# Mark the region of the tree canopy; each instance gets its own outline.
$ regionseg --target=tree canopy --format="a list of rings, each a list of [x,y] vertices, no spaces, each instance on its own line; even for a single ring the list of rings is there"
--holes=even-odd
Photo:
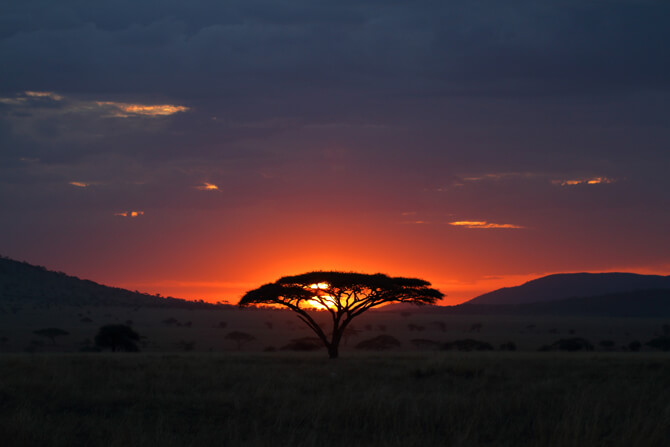
[[[243,307],[256,304],[282,305],[297,313],[298,317],[312,329],[327,348],[331,358],[337,358],[340,341],[346,328],[353,318],[374,307],[393,302],[420,304],[433,304],[444,295],[439,291],[430,287],[430,282],[416,278],[394,277],[379,273],[371,274],[331,271],[316,271],[299,275],[283,277],[273,283],[266,284],[245,294],[237,305]],[[309,311],[319,309],[329,312],[332,319],[332,330],[328,334],[313,318]]]
[[[101,327],[98,333],[95,337],[95,345],[103,349],[109,348],[114,352],[118,351],[135,352],[139,351],[137,344],[140,339],[140,335],[127,325],[114,324],[112,325],[106,325]]]

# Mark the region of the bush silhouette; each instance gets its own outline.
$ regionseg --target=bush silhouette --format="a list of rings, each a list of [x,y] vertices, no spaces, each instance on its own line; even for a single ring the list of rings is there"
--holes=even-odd
[[[517,349],[517,347],[515,343],[510,341],[509,342],[503,343],[500,345],[499,349],[502,351],[516,351]]]
[[[662,337],[657,337],[653,339],[646,343],[646,345],[654,349],[665,351],[670,351],[670,337],[666,336],[660,336]]]
[[[117,324],[119,325],[106,325],[101,327],[95,337],[95,345],[102,349],[111,349],[112,352],[120,351],[135,352],[139,351],[137,344],[141,337],[133,329],[126,325]]]
[[[237,350],[241,350],[243,345],[257,339],[253,335],[240,331],[234,331],[227,334],[224,338],[228,340],[234,341],[237,345]]]
[[[378,351],[391,349],[400,346],[401,342],[394,337],[389,335],[381,335],[361,342],[356,345],[356,349],[363,350],[371,350]]]
[[[442,344],[441,350],[448,350],[467,351],[465,352],[474,351],[489,351],[493,350],[493,346],[488,343],[472,339],[461,339]]]
[[[574,338],[561,339],[557,341],[550,345],[543,346],[540,350],[543,351],[558,351],[556,350],[573,352],[578,351],[592,351],[594,348],[592,344],[587,340],[583,338],[576,337]]]
[[[409,341],[412,345],[419,349],[434,350],[439,349],[440,345],[440,342],[434,340],[426,339],[413,339]]]
[[[635,340],[633,341],[631,341],[628,345],[628,349],[631,351],[636,352],[640,350],[642,346],[642,345],[639,341]]]
[[[44,329],[37,330],[33,332],[33,333],[39,336],[45,337],[50,339],[55,346],[55,340],[57,337],[69,335],[69,332],[63,330],[58,328],[46,328]]]
[[[311,351],[315,351],[323,348],[324,347],[320,339],[316,337],[304,337],[291,340],[287,345],[281,347],[281,350],[302,351],[308,352]]]

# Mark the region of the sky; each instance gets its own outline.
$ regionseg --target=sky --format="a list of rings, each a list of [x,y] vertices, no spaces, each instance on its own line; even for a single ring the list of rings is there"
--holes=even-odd
[[[670,275],[670,2],[649,0],[419,1],[367,0],[324,2],[302,0],[86,1],[8,0],[0,11],[0,254],[109,285],[191,299],[236,302],[244,292],[283,276],[322,269],[423,277],[448,296],[443,304],[454,304],[488,291],[552,273],[622,271]]]

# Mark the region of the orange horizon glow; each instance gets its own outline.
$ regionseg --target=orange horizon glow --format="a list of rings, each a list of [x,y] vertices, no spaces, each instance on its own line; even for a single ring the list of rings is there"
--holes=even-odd
[[[113,286],[136,290],[152,294],[158,293],[164,296],[171,296],[195,301],[201,299],[206,302],[215,303],[220,302],[235,305],[244,293],[263,284],[274,281],[285,275],[280,274],[253,282],[241,283],[202,281],[159,281],[151,283],[118,283]],[[484,277],[474,280],[465,280],[449,279],[433,282],[431,286],[446,294],[445,298],[439,301],[436,305],[447,306],[460,304],[478,296],[501,288],[518,286],[532,280],[548,275],[562,273],[579,273],[583,271],[559,271],[527,274],[520,274],[492,277]],[[607,273],[624,272],[653,275],[670,275],[670,269],[662,271],[655,269],[637,269],[622,269],[600,270],[592,273]],[[310,303],[313,308],[319,310],[325,310],[324,306],[318,302]],[[303,272],[292,272],[298,275]]]

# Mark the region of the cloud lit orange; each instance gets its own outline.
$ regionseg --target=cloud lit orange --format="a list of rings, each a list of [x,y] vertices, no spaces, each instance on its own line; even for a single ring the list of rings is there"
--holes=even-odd
[[[457,226],[472,229],[522,229],[526,227],[510,224],[502,224],[492,223],[484,221],[456,221],[448,223],[453,226]]]

